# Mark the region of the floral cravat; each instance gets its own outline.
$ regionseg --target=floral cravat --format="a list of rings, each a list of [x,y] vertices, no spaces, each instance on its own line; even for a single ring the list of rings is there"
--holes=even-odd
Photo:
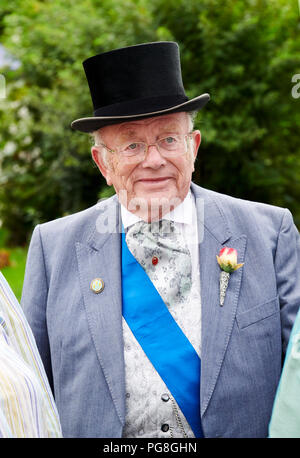
[[[156,222],[148,223],[140,221],[132,226],[128,231],[126,238],[127,246],[135,258],[145,270],[154,285],[168,307],[186,301],[190,292],[192,283],[192,279],[191,256],[183,237],[181,233],[175,225],[173,221],[167,220],[162,220]]]

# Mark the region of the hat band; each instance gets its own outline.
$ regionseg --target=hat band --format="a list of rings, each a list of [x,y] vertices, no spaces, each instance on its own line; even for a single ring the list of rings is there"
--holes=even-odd
[[[180,94],[175,95],[167,96],[159,96],[153,97],[143,98],[117,103],[99,108],[94,111],[94,116],[129,116],[149,113],[161,110],[168,109],[186,102],[189,100],[187,96]]]

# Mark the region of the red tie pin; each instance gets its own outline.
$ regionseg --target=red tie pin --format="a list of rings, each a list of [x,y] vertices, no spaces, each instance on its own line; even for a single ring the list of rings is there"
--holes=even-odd
[[[152,263],[154,266],[158,264],[158,258],[155,256],[153,256],[152,259]]]

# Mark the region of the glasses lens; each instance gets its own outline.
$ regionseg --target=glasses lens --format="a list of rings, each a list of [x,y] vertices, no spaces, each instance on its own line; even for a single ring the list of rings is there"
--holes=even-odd
[[[142,142],[132,142],[134,143],[127,144],[121,147],[120,150],[120,154],[124,155],[122,156],[130,157],[139,155],[144,154],[144,153],[146,149],[146,144]]]
[[[162,153],[176,154],[185,153],[186,149],[186,145],[185,136],[176,135],[172,135],[158,141],[158,146]]]

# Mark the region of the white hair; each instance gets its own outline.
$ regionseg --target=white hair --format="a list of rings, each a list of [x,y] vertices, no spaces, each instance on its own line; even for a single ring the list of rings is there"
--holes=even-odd
[[[107,164],[108,166],[107,157],[107,149],[104,147],[101,148],[102,145],[104,145],[104,142],[101,135],[101,128],[97,130],[90,133],[91,137],[94,144],[93,146],[101,147],[99,149],[100,153],[101,152],[103,160],[106,166]],[[187,112],[188,118],[188,124],[189,122],[188,129],[189,133],[193,131],[194,127],[194,122],[197,115],[197,111],[189,111],[191,112]]]

